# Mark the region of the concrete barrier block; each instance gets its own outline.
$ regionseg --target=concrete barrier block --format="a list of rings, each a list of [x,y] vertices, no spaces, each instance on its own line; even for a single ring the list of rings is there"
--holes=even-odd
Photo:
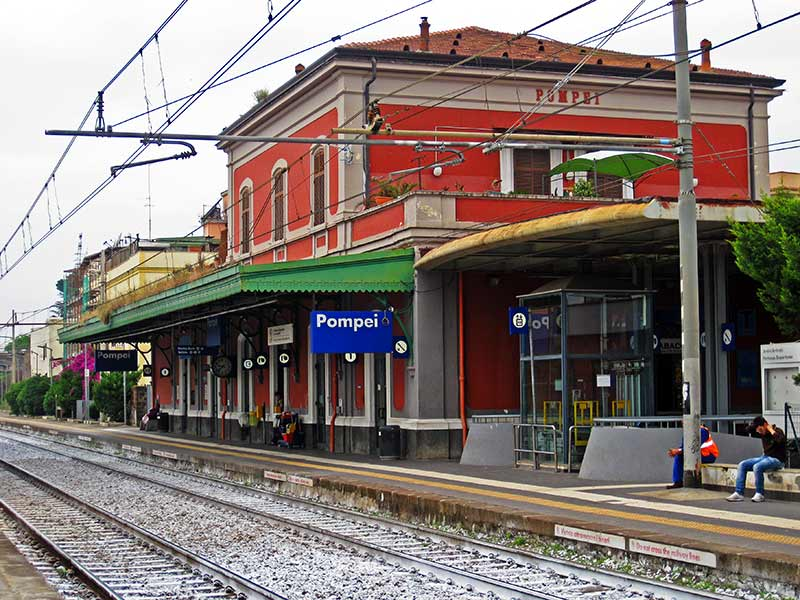
[[[466,445],[461,455],[460,464],[482,466],[514,466],[514,454],[513,423],[476,423],[470,426]]]

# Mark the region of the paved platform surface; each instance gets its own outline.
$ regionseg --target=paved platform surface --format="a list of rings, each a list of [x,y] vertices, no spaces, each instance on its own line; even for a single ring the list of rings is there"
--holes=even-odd
[[[583,480],[572,474],[504,467],[463,466],[454,461],[381,461],[375,457],[330,454],[322,451],[284,450],[268,446],[254,447],[239,443],[172,434],[143,432],[131,427],[101,427],[94,425],[2,417],[0,421],[18,427],[25,425],[70,436],[89,436],[96,440],[138,447],[149,453],[154,449],[237,469],[268,470],[314,478],[315,486],[337,486],[362,493],[394,493],[427,498],[431,507],[437,501],[458,502],[474,509],[474,515],[505,513],[519,520],[529,519],[551,524],[557,523],[723,554],[740,562],[746,559],[760,560],[775,564],[791,562],[800,582],[800,503],[774,500],[759,504],[750,502],[730,503],[724,501],[729,492],[694,489],[666,490],[664,484],[616,484]]]
[[[27,560],[6,537],[4,533],[0,532],[0,597],[4,600],[58,600],[61,596],[48,585],[42,576]]]

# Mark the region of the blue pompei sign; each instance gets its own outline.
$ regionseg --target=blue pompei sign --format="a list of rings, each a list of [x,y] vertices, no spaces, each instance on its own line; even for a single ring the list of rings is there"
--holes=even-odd
[[[311,350],[313,354],[330,353],[388,353],[393,351],[393,313],[389,311],[312,311],[310,324]]]

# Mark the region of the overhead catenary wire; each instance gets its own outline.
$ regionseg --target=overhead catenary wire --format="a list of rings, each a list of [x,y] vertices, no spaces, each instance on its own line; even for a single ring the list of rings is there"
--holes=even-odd
[[[7,260],[7,250],[14,239],[23,227],[25,219],[30,216],[44,193],[50,180],[55,181],[56,174],[74,145],[76,138],[71,138],[57,160],[45,183],[35,197],[25,214],[0,250],[0,254],[5,255]],[[162,22],[151,36],[144,43],[140,48],[145,48],[152,41],[153,37],[162,31],[178,13],[189,0],[181,0],[174,10]],[[109,88],[137,57],[139,50],[111,77],[99,92],[105,92]],[[81,130],[93,113],[97,104],[97,96],[92,102],[77,128]],[[8,266],[2,276],[9,271]],[[63,221],[59,218],[59,224]]]
[[[422,108],[411,114],[405,115],[398,119],[394,119],[393,117],[412,108],[398,109],[386,116],[387,120],[391,119],[394,125],[413,117],[417,116],[440,105],[449,100],[455,99],[480,87],[487,86],[495,81],[503,79],[532,66],[545,62],[549,59],[556,59],[560,55],[571,49],[592,43],[613,29],[609,28],[573,44],[566,45],[559,50],[548,52],[542,57],[524,62],[503,72],[489,77],[448,94],[444,94],[421,104]],[[671,3],[665,4],[633,19],[630,25],[620,31],[625,31],[648,23],[656,19],[671,16]],[[643,21],[634,22],[656,11],[663,10],[665,7],[667,11]],[[697,0],[686,7],[693,6],[705,0]],[[540,34],[536,37],[554,40]],[[435,103],[432,105],[426,105],[428,101]]]
[[[363,30],[405,13],[418,7],[427,4],[433,0],[425,0],[401,10],[375,20],[344,33],[336,35],[329,39],[309,47],[301,51],[290,54],[270,63],[207,87],[210,89],[240,78],[276,63],[311,49],[333,42],[337,41],[346,36]],[[151,110],[153,111],[164,108],[179,101],[189,99],[191,95],[169,102],[165,102],[165,106],[155,107]],[[199,230],[203,225],[195,228],[186,235],[191,235]],[[144,115],[146,113],[142,113],[120,123],[129,121]],[[155,259],[159,252],[147,258],[144,262]],[[241,201],[237,200],[228,208],[231,209]],[[215,207],[220,203],[217,201],[211,208]],[[264,212],[262,207],[259,217]],[[254,226],[256,225],[258,221],[254,221]],[[167,115],[169,121],[169,113]],[[165,277],[172,276],[170,274]]]
[[[554,17],[549,19],[533,28],[528,29],[527,31],[514,37],[518,39],[524,35],[544,26],[552,23],[587,6],[597,1],[595,0],[586,0],[585,2]],[[65,219],[69,218],[94,198],[113,181],[113,177],[109,177],[89,194],[84,200],[71,210]],[[198,98],[193,96],[189,98],[173,116],[173,121],[187,108]],[[141,154],[145,150],[146,146],[143,146],[129,156],[123,164],[129,163]],[[238,56],[234,55],[226,64],[229,64],[228,68],[232,67],[240,59],[242,55]],[[56,227],[49,231],[37,241],[35,245],[37,245],[46,239],[57,227]],[[245,46],[246,48],[254,39],[257,43],[260,32],[257,32]],[[12,270],[22,259],[24,256],[17,259],[11,266]],[[7,274],[10,269],[8,269],[0,276],[0,280]],[[296,3],[292,5],[292,8],[301,1],[300,0],[296,0]],[[446,71],[454,65],[449,66],[441,71]],[[209,80],[210,81],[214,80],[216,76],[212,76]],[[283,18],[283,15],[280,18],[276,18],[276,22]],[[287,5],[278,13],[285,10]],[[398,90],[392,93],[399,93]],[[351,118],[349,122],[358,114]],[[271,19],[269,23],[273,23]],[[488,51],[487,49],[484,53]]]
[[[604,36],[598,41],[598,46],[585,55],[569,72],[564,75],[553,86],[548,94],[544,94],[541,100],[537,102],[529,109],[517,119],[517,121],[508,128],[500,135],[500,140],[505,139],[527,124],[527,119],[546,103],[550,93],[555,93],[571,80],[574,75],[607,43],[611,40],[621,27],[631,19],[636,11],[643,5],[645,0],[639,0],[632,10],[628,12],[623,19]]]
[[[239,60],[259,41],[302,1],[300,0],[289,0],[278,12],[271,21],[257,32],[230,58],[179,108],[177,112],[172,115],[172,120],[168,123],[164,123],[156,132],[161,132],[170,125],[204,94],[208,82],[220,77]],[[78,212],[115,180],[115,175],[111,175],[99,184],[61,219],[59,223],[45,233],[34,242],[31,248],[16,259],[0,276],[0,281],[24,259],[28,253],[42,243],[64,223]],[[147,146],[143,145],[132,152],[121,164],[126,165],[133,161],[146,150]],[[5,254],[6,246],[0,252]]]
[[[434,0],[424,0],[411,6],[343,33],[335,35],[322,41],[285,55],[277,59],[216,83],[209,87],[209,90],[217,88],[265,69],[328,44],[337,42],[346,37],[410,11],[433,1]],[[160,106],[152,107],[151,112],[165,108],[187,99],[192,95],[187,95],[172,100]],[[145,111],[122,120],[113,125],[114,128],[128,123],[146,115]]]

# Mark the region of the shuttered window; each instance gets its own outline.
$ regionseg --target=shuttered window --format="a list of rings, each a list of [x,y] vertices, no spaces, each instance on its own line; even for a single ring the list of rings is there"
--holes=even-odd
[[[550,195],[549,175],[550,163],[550,150],[536,150],[514,149],[514,192],[541,195]]]
[[[285,204],[286,202],[286,196],[285,181],[286,169],[280,169],[273,174],[273,240],[282,240],[285,238],[286,216]]]
[[[249,188],[245,188],[241,191],[240,202],[241,219],[240,242],[240,253],[250,253],[250,243],[251,233],[250,229],[251,201],[251,197]]]
[[[622,178],[608,175],[597,175],[597,186],[596,193],[598,197],[621,199],[623,194],[623,182]],[[587,173],[587,178],[591,181],[593,181],[593,173]]]
[[[313,217],[312,226],[322,225],[325,220],[325,154],[323,148],[318,148],[313,152],[312,159],[312,164],[313,168],[312,175],[312,207]]]

